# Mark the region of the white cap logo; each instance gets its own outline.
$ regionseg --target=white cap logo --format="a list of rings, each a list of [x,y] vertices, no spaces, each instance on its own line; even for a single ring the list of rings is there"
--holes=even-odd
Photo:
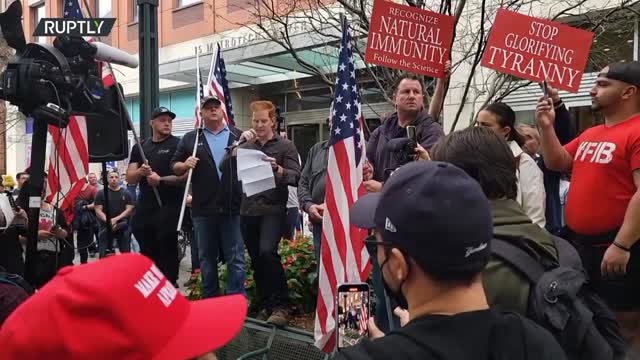
[[[397,231],[396,227],[394,225],[388,217],[387,217],[385,221],[385,229],[390,232],[396,233]]]
[[[467,247],[466,250],[465,258],[466,258],[473,254],[483,250],[486,248],[487,248],[488,244],[487,243],[483,243],[476,247]]]

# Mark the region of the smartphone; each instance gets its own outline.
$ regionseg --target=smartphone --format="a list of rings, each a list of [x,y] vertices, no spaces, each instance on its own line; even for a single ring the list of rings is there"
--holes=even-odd
[[[548,90],[548,85],[546,80],[544,80],[541,86],[543,91],[544,97],[547,98],[549,97]]]
[[[367,323],[370,315],[370,289],[368,284],[364,283],[352,283],[339,285],[337,289],[336,302],[336,313],[337,329],[336,333],[338,350],[357,344],[363,339],[368,338],[369,334]]]
[[[415,126],[408,126],[406,127],[407,133],[407,137],[417,143],[417,139],[416,128]]]

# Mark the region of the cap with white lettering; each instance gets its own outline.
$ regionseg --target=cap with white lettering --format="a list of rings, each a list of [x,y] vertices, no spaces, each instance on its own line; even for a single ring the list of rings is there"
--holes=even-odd
[[[122,254],[79,266],[72,266],[61,269],[53,279],[14,311],[0,329],[0,346],[3,358],[12,359],[123,359],[127,358],[162,359],[186,359],[199,356],[221,347],[235,336],[242,326],[246,315],[247,303],[243,295],[226,296],[190,302],[174,287],[148,258],[138,254]],[[79,341],[78,334],[90,334]]]
[[[351,209],[351,224],[363,228],[374,229],[379,232],[383,240],[390,242],[410,256],[423,269],[437,267],[441,273],[462,271],[471,272],[481,272],[489,261],[491,251],[490,244],[493,234],[493,228],[489,203],[479,184],[462,170],[448,163],[432,161],[416,161],[403,166],[395,171],[384,185],[380,193],[370,193],[359,199]]]

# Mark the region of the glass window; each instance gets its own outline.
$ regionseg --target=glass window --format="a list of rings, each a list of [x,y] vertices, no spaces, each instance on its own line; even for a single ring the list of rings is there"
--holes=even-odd
[[[287,94],[287,112],[294,111],[312,110],[319,109],[329,109],[331,104],[332,96],[331,89],[327,87],[317,89],[309,90],[304,91],[304,90],[297,91]]]
[[[34,21],[34,25],[33,28],[37,27],[37,25],[40,21],[42,19],[46,17],[46,12],[45,5],[43,2],[42,4],[32,8]],[[36,37],[35,36],[34,41],[40,43],[46,43],[46,37]]]
[[[137,1],[131,1],[132,5],[132,10],[131,15],[132,13],[131,20],[133,22],[137,22],[138,20],[138,8]]]
[[[201,2],[201,0],[178,0],[177,3],[178,7],[181,7],[186,6],[192,4]]]
[[[289,126],[288,133],[290,140],[294,142],[300,156],[302,162],[304,163],[307,157],[309,151],[312,146],[318,141],[319,135],[319,126],[316,124],[307,124],[303,125],[295,125]]]
[[[110,0],[96,0],[96,12],[98,17],[111,17],[112,15],[112,1]],[[135,1],[134,3],[134,8],[135,6]]]

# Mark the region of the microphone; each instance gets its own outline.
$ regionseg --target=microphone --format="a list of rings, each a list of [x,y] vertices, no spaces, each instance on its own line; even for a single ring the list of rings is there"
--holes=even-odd
[[[139,64],[138,59],[126,52],[103,43],[95,41],[87,43],[94,49],[92,54],[96,59],[101,61],[108,62],[121,65],[126,66],[130,68],[137,68]]]

